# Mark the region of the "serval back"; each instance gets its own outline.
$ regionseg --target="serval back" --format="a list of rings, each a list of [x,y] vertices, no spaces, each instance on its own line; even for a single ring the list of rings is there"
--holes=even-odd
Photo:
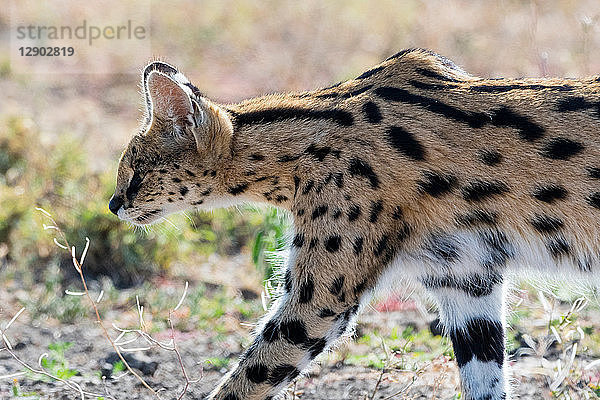
[[[225,106],[211,101],[172,66],[158,61],[147,66],[142,79],[148,114],[139,133],[134,136],[120,160],[116,190],[108,207],[121,218],[137,224],[150,224],[165,215],[192,207],[220,207],[242,202],[266,202],[292,212],[295,230],[279,299],[257,329],[254,342],[209,397],[213,399],[273,399],[319,355],[352,330],[354,319],[378,286],[422,285],[439,304],[441,319],[450,336],[460,371],[465,400],[496,400],[510,398],[504,351],[504,291],[506,273],[532,271],[596,280],[600,261],[600,143],[596,137],[600,121],[600,79],[482,79],[469,75],[448,60],[429,51],[414,49],[400,52],[356,78],[327,88],[308,92],[268,95]]]

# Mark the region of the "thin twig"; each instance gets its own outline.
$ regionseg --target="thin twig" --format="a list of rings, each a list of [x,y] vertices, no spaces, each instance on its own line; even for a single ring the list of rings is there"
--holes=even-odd
[[[51,214],[41,208],[35,208],[44,214],[50,220],[66,246],[58,246],[67,249],[71,248],[72,262],[80,277],[86,296],[93,308],[96,317],[96,321],[100,326],[104,335],[107,339],[128,371],[133,375],[149,390],[157,397],[159,397],[156,391],[138,374],[137,374],[127,362],[121,353],[118,347],[111,338],[104,324],[97,307],[89,292],[80,261],[75,256],[75,248],[70,246],[65,234],[58,226],[58,225],[51,215]],[[82,262],[90,243],[88,238],[86,238],[86,245],[83,253],[82,254]],[[55,239],[55,243],[60,244]]]

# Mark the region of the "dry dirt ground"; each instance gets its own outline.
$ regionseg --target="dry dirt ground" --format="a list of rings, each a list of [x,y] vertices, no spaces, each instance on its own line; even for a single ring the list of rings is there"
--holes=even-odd
[[[397,365],[382,374],[381,369],[352,365],[340,360],[339,353],[360,353],[366,350],[352,341],[345,344],[289,387],[286,399],[319,400],[332,399],[458,399],[458,374],[454,362],[443,356],[421,364],[417,370],[411,367],[404,369]],[[10,332],[16,355],[33,366],[37,365],[39,356],[47,350],[49,344],[59,342],[72,342],[74,346],[65,353],[70,367],[80,372],[70,379],[81,385],[86,391],[101,394],[107,399],[111,396],[115,399],[153,399],[153,395],[130,374],[119,372],[103,383],[99,378],[99,373],[111,351],[111,347],[94,323],[86,321],[79,324],[48,327],[38,322],[33,327],[17,323],[11,327]],[[213,357],[223,357],[225,348],[231,352],[225,356],[235,358],[240,352],[240,346],[226,338],[221,339],[188,333],[176,339],[191,380],[201,376],[201,380],[190,385],[183,399],[201,399],[216,383],[227,369],[213,367],[205,362],[202,372],[201,361]],[[160,390],[160,398],[165,399],[177,399],[183,388],[184,380],[175,353],[154,348],[143,352],[132,353],[140,364],[139,368],[148,374],[144,377],[150,386]],[[537,362],[530,358],[522,358],[512,363],[515,377],[514,399],[551,399],[550,392],[541,376],[530,373]],[[80,397],[77,392],[58,382],[48,382],[32,376],[18,376],[21,394],[42,399],[76,399]],[[24,369],[4,350],[0,355],[0,376],[18,373]],[[0,383],[0,400],[12,399],[13,384],[10,379],[2,379]],[[168,339],[168,332],[156,334],[159,339]],[[366,312],[365,320],[374,315],[375,310]],[[400,318],[399,313],[390,313],[392,319]]]

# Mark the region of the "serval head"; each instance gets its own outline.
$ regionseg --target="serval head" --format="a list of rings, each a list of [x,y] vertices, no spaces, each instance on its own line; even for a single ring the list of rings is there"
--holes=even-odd
[[[130,141],[122,155],[118,167],[116,189],[109,203],[109,209],[121,219],[137,225],[150,224],[169,214],[200,205],[210,207],[227,196],[227,192],[222,190],[223,185],[221,173],[229,156],[233,131],[232,122],[227,112],[204,97],[192,83],[172,66],[163,62],[152,62],[143,70],[142,83],[146,111],[141,128]]]

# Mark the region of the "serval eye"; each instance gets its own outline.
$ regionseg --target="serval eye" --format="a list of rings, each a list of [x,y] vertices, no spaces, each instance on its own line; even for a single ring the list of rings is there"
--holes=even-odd
[[[133,175],[131,180],[129,186],[126,191],[126,196],[129,201],[132,201],[135,196],[136,196],[141,186],[144,177],[138,172],[136,171]]]
[[[149,123],[149,131],[129,144],[131,161],[140,160],[126,194],[132,200],[143,182],[142,170],[151,174],[144,184],[145,199],[126,209],[114,200],[111,209],[121,218],[143,225],[188,207],[216,207],[252,201],[287,209],[293,214],[294,233],[290,235],[290,255],[279,290],[281,296],[240,362],[208,398],[264,400],[274,398],[320,354],[353,329],[358,312],[378,288],[411,283],[425,289],[439,304],[441,325],[450,338],[462,380],[464,399],[509,399],[505,349],[505,281],[507,274],[550,271],[598,283],[600,262],[600,140],[595,133],[600,125],[600,79],[479,79],[468,74],[448,60],[424,49],[404,50],[351,80],[319,90],[262,97],[223,107],[207,99],[175,68],[158,61],[147,66],[143,78]],[[181,127],[175,134],[164,135],[165,127]],[[348,397],[333,392],[328,398]]]

